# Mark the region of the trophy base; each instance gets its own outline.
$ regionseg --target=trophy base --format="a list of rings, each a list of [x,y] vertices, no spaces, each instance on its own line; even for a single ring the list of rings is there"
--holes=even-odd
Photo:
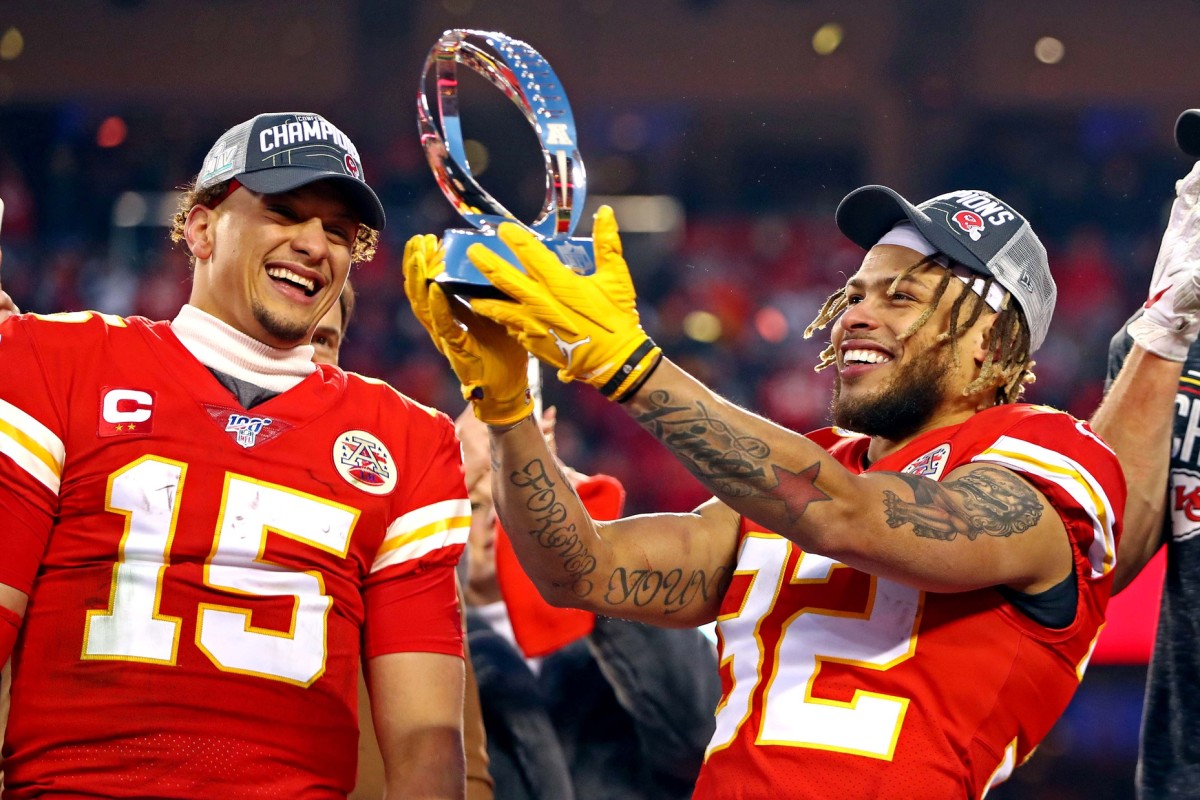
[[[465,253],[472,244],[482,244],[521,271],[525,271],[519,260],[492,230],[451,229],[444,232],[443,241],[445,271],[434,279],[447,291],[458,296],[503,299],[507,299],[507,295],[492,285],[471,262]],[[553,238],[541,240],[547,247],[552,250],[563,264],[582,276],[595,272],[595,259],[592,238]]]

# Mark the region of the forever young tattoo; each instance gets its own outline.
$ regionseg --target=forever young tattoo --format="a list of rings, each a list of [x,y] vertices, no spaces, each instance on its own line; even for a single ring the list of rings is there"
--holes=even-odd
[[[973,541],[980,535],[1005,537],[1024,532],[1039,522],[1044,510],[1043,503],[1033,489],[1010,471],[994,467],[982,467],[960,478],[942,483],[910,474],[890,473],[908,484],[913,489],[914,501],[906,501],[890,490],[883,491],[888,525],[893,528],[911,524],[917,536],[950,541],[960,534]]]
[[[684,610],[696,602],[702,604],[723,597],[733,576],[731,567],[721,566],[713,570],[692,570],[689,575],[683,569],[661,570],[616,568],[610,576],[607,591],[603,598],[606,603],[616,606],[631,602],[638,608],[660,603],[664,614],[670,615]]]
[[[568,483],[555,481],[541,459],[534,459],[518,470],[514,470],[509,477],[510,483],[524,494],[526,508],[534,514],[538,526],[526,532],[544,548],[556,551],[562,563],[562,567],[568,579],[564,584],[579,597],[590,595],[594,584],[590,576],[596,567],[596,560],[577,532],[574,524],[563,525],[567,517],[567,509],[559,498],[560,486],[565,486],[568,492],[574,492]]]

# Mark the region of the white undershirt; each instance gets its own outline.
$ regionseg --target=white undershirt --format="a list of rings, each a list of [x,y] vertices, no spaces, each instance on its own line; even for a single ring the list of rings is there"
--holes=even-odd
[[[189,304],[185,304],[171,323],[172,330],[187,350],[206,367],[271,391],[283,392],[295,386],[317,369],[313,361],[314,347],[307,344],[285,349],[271,347],[236,329],[217,318]]]

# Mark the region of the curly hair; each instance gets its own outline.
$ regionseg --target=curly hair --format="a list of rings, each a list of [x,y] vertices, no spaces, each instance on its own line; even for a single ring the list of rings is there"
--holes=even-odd
[[[229,181],[224,181],[206,188],[197,190],[194,183],[184,188],[180,197],[177,208],[171,219],[170,240],[177,245],[181,243],[186,251],[185,230],[186,220],[192,208],[198,205],[214,208],[229,192]],[[352,263],[358,264],[370,261],[375,255],[379,239],[379,232],[364,224],[359,224],[355,240],[352,245],[351,258]],[[189,253],[193,268],[195,265],[195,257]]]
[[[1035,363],[1030,357],[1030,333],[1024,314],[1005,290],[1001,307],[989,331],[985,345],[987,353],[979,374],[963,391],[963,395],[970,395],[995,385],[993,402],[997,405],[1018,402],[1026,386],[1036,380],[1033,370]],[[978,294],[965,286],[950,308],[949,329],[936,337],[938,343],[957,340],[976,322],[988,307],[984,299],[995,282],[989,275]],[[944,271],[930,301],[920,316],[898,337],[902,342],[920,330],[939,306],[954,274],[930,256],[907,268],[892,281],[887,291],[889,297],[894,295],[900,282],[920,268],[932,266]],[[846,292],[843,287],[829,296],[815,318],[804,331],[805,339],[824,328],[848,308]],[[836,352],[832,343],[822,351],[816,371],[822,371],[836,362]]]

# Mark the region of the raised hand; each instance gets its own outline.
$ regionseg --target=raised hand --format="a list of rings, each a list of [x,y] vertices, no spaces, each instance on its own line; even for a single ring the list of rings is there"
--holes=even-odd
[[[545,362],[557,367],[560,381],[584,380],[610,399],[624,400],[637,389],[661,359],[661,351],[642,329],[636,305],[636,295],[623,254],[617,225],[611,207],[603,206],[596,215],[594,237],[597,268],[593,275],[580,275],[566,267],[533,234],[518,225],[502,224],[497,233],[526,269],[525,274],[482,245],[471,246],[467,256],[490,282],[513,300],[472,299],[472,310],[505,326],[525,348]]]
[[[1159,251],[1144,313],[1128,327],[1130,335],[1143,348],[1165,359],[1180,362],[1186,361],[1188,351],[1200,332],[1200,161],[1176,186],[1177,193]]]
[[[460,382],[464,398],[470,401],[475,415],[489,425],[503,426],[513,424],[532,414],[534,407],[529,391],[527,373],[528,358],[519,343],[508,336],[504,328],[488,319],[476,315],[464,304],[451,300],[433,278],[444,270],[443,254],[436,236],[420,235],[410,239],[406,245],[403,262],[405,290],[415,315],[428,332],[437,348],[449,361]]]

